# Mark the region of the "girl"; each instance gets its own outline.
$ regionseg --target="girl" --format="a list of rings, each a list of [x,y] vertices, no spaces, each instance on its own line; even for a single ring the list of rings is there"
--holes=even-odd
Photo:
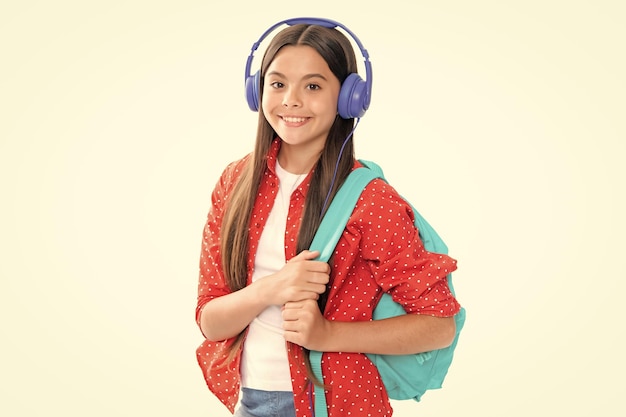
[[[338,112],[344,82],[357,73],[356,58],[350,42],[337,28],[314,21],[289,25],[274,37],[263,56],[259,77],[254,77],[260,100],[258,128],[254,152],[226,166],[212,194],[212,204],[203,233],[196,319],[206,340],[197,350],[198,361],[210,390],[234,413],[241,394],[236,416],[312,416],[313,383],[324,383],[329,416],[392,416],[392,409],[378,372],[363,353],[404,354],[440,349],[452,343],[455,330],[453,315],[461,308],[447,286],[446,275],[457,268],[454,258],[425,251],[413,222],[413,210],[389,184],[377,179],[365,188],[329,263],[316,260],[318,253],[307,250],[319,225],[329,197],[333,197],[351,170],[359,166],[350,137],[355,126],[355,117]],[[373,307],[386,291],[410,314],[385,320],[372,321]],[[323,381],[315,381],[309,367],[307,350],[323,351]]]

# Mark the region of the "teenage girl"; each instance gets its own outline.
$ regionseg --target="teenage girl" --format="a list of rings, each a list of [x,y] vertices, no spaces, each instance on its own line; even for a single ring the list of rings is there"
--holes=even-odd
[[[371,71],[366,82],[358,76],[356,58],[349,39],[336,27],[343,28],[360,43],[348,29],[336,22],[319,19],[298,19],[278,23],[288,25],[273,38],[263,57],[260,72],[247,78],[249,107],[259,112],[255,151],[226,167],[214,189],[202,242],[196,320],[206,340],[197,350],[198,361],[211,392],[237,416],[313,416],[313,383],[324,383],[329,417],[392,416],[392,407],[375,366],[363,353],[402,354],[428,351],[449,346],[455,335],[454,315],[461,308],[448,287],[446,275],[457,268],[454,258],[425,251],[414,224],[412,208],[383,180],[375,180],[365,188],[328,264],[315,259],[319,254],[308,249],[328,202],[351,171],[361,165],[355,158],[351,134],[368,105],[371,92]],[[372,321],[373,308],[385,291],[410,314],[384,320]],[[307,350],[323,351],[323,381],[315,381],[309,367]]]

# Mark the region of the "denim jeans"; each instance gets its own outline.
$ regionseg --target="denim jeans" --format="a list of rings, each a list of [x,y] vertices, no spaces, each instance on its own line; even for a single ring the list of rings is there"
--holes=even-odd
[[[292,391],[265,391],[246,388],[242,388],[242,394],[240,406],[235,413],[233,417],[295,417],[295,409],[293,395]]]

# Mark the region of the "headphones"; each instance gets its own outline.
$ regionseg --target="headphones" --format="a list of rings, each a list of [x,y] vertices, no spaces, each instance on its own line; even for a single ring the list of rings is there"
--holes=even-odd
[[[252,75],[250,72],[254,53],[257,49],[262,41],[276,28],[284,24],[291,26],[298,24],[308,24],[317,25],[329,28],[334,28],[339,27],[349,34],[357,44],[365,60],[366,80],[364,81],[358,74],[354,73],[349,74],[342,84],[338,99],[338,113],[343,119],[358,118],[364,115],[370,104],[372,88],[372,70],[368,52],[354,33],[340,23],[332,20],[317,18],[303,18],[294,18],[278,22],[264,32],[261,36],[252,46],[250,54],[247,59],[245,71],[245,82],[246,98],[249,106],[252,111],[258,111],[259,107],[260,71]]]

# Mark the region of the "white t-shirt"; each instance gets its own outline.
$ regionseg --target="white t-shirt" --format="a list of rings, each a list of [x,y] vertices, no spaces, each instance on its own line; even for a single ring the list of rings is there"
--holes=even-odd
[[[241,367],[242,387],[271,391],[292,391],[291,378],[287,354],[286,343],[283,337],[281,306],[273,305],[268,307],[262,312],[250,323],[248,333],[243,348]],[[279,187],[274,204],[261,235],[256,255],[252,281],[256,281],[280,270],[286,262],[285,255],[285,232],[291,194],[303,180],[305,175],[298,175],[287,172],[276,162],[276,173],[279,179]]]

